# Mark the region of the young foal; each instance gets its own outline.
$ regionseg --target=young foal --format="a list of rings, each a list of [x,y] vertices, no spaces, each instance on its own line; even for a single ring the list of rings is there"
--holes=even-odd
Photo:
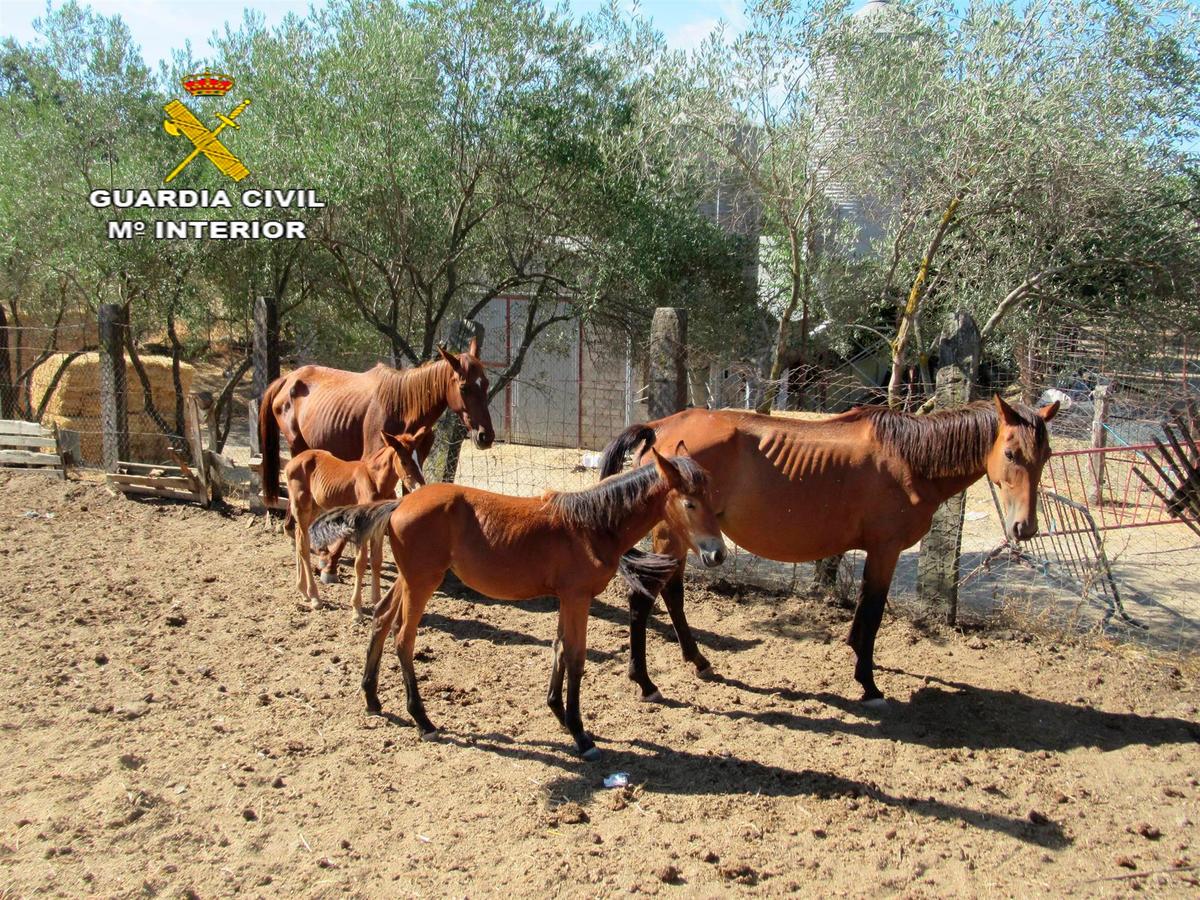
[[[312,526],[313,543],[325,543],[340,535],[351,536],[361,545],[386,532],[400,574],[376,611],[362,684],[369,712],[382,711],[377,691],[379,665],[385,640],[398,618],[396,646],[404,676],[408,711],[424,738],[436,732],[419,697],[413,662],[416,631],[428,599],[451,569],[469,587],[495,599],[520,600],[550,595],[559,597],[560,609],[547,702],[557,719],[568,729],[584,759],[596,761],[601,754],[583,727],[579,705],[590,603],[618,570],[622,558],[660,519],[669,522],[677,535],[709,566],[720,565],[727,553],[708,500],[708,474],[687,456],[664,457],[653,451],[653,465],[611,478],[587,490],[534,497],[510,497],[449,483],[432,485],[403,500],[325,513]],[[621,573],[640,590],[648,590],[638,580],[655,576],[654,557],[637,556],[625,559]],[[565,709],[562,694],[564,674],[568,682]]]
[[[355,504],[363,504],[394,497],[398,481],[409,493],[425,483],[422,472],[414,457],[414,449],[425,436],[427,429],[423,428],[415,434],[396,436],[381,432],[383,445],[365,459],[355,462],[344,461],[324,450],[306,450],[291,459],[285,470],[291,513],[297,524],[294,535],[297,573],[297,588],[315,610],[320,604],[318,587],[309,562],[310,550],[308,528],[318,511]],[[353,607],[356,617],[362,613],[362,583],[369,548],[372,567],[372,603],[378,605],[380,597],[381,540],[369,545],[361,543],[356,557]]]

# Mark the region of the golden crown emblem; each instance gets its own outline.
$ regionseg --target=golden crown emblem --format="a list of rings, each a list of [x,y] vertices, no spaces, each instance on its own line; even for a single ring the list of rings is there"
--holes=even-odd
[[[181,79],[181,83],[185,90],[193,96],[224,96],[234,85],[234,77],[223,74],[216,74],[206,70],[204,72],[185,76]]]

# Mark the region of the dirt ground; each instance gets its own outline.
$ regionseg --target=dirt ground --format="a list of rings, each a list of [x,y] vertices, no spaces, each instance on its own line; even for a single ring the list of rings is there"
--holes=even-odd
[[[580,761],[544,704],[555,604],[474,602],[471,595],[435,596],[419,635],[418,668],[430,717],[445,730],[440,742],[421,743],[404,715],[402,679],[389,654],[380,690],[388,718],[368,717],[357,685],[368,630],[351,622],[348,585],[325,588],[334,610],[302,612],[293,593],[290,545],[251,517],[114,497],[98,484],[0,472],[0,688],[7,700],[0,729],[0,895],[211,896],[609,895],[618,892],[716,897],[740,892],[918,896],[954,894],[1195,896],[1200,882],[1200,689],[1196,660],[995,630],[962,634],[886,617],[876,657],[891,709],[874,715],[859,707],[844,635],[849,614],[820,600],[775,595],[719,580],[689,594],[690,616],[720,678],[701,682],[680,661],[663,616],[650,635],[650,664],[667,702],[641,704],[625,675],[627,632],[620,594],[613,587],[594,605],[583,713],[605,756],[597,765]],[[627,771],[630,787],[605,790],[603,776]]]

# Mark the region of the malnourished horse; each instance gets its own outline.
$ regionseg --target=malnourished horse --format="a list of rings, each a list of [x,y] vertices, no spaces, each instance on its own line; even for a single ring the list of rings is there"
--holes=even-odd
[[[298,589],[314,610],[320,606],[319,590],[309,562],[310,548],[307,530],[318,512],[348,505],[365,504],[393,498],[398,482],[408,494],[426,483],[422,471],[414,456],[415,448],[426,436],[427,427],[423,427],[414,435],[382,434],[383,445],[364,459],[354,462],[342,460],[323,450],[306,450],[291,459],[285,469],[290,509],[296,525],[294,533]],[[362,583],[369,550],[372,569],[372,604],[377,605],[380,599],[381,541],[358,547],[352,603],[356,617],[362,613]]]
[[[356,461],[382,447],[381,433],[414,435],[422,428],[430,429],[416,447],[417,462],[424,464],[434,441],[433,426],[447,407],[460,418],[477,449],[489,449],[495,438],[488,405],[488,380],[479,356],[479,342],[473,337],[466,353],[454,355],[439,347],[441,358],[412,369],[397,370],[380,364],[362,374],[308,364],[275,380],[266,389],[258,412],[264,498],[271,504],[278,496],[280,433],[287,440],[293,457],[308,449],[322,449],[343,460]],[[336,581],[337,564],[343,541],[331,547],[324,577]]]
[[[1050,450],[1046,425],[1058,410],[1057,402],[1036,411],[1017,409],[999,397],[957,409],[917,416],[880,407],[861,407],[823,421],[806,421],[735,411],[689,410],[625,430],[604,450],[601,477],[619,472],[626,454],[640,444],[639,460],[656,444],[670,446],[684,440],[697,461],[711,472],[712,501],[723,533],[752,554],[783,562],[810,562],[855,549],[867,552],[861,592],[847,641],[856,653],[855,677],[871,705],[884,702],[873,678],[874,643],[898,556],[928,533],[936,507],[986,474],[998,488],[1006,533],[1021,541],[1037,533],[1036,489]],[[711,666],[698,649],[683,611],[683,574],[686,545],[665,521],[653,530],[654,551],[679,559],[677,570],[661,590],[684,656],[704,676]],[[645,657],[646,623],[654,598],[635,591],[630,594],[631,650],[630,675],[648,701],[661,696],[647,673]]]
[[[628,581],[642,591],[641,579],[661,578],[663,561],[671,572],[675,562],[644,555],[622,557],[659,521],[667,522],[680,545],[695,550],[708,565],[719,565],[727,553],[708,500],[708,473],[685,455],[665,458],[652,448],[653,465],[606,480],[587,490],[534,497],[510,497],[449,483],[433,484],[402,500],[334,511],[317,518],[310,531],[314,545],[339,536],[352,536],[360,545],[383,533],[388,535],[399,577],[376,610],[362,684],[369,712],[382,711],[377,691],[379,665],[385,640],[398,618],[396,648],[403,671],[408,711],[423,737],[435,733],[419,695],[412,659],[417,629],[427,601],[451,569],[464,584],[489,597],[516,601],[550,595],[560,598],[559,620],[547,701],[554,715],[571,732],[579,752],[589,761],[601,755],[583,726],[579,706],[590,602],[620,569]],[[567,678],[567,701],[564,709],[562,695],[564,673]]]

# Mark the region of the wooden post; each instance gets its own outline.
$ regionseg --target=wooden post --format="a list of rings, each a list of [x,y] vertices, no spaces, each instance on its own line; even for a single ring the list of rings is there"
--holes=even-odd
[[[260,400],[270,383],[279,377],[280,371],[278,341],[278,315],[276,298],[267,296],[260,296],[255,300],[254,313],[253,365],[252,393],[255,398]],[[258,423],[251,423],[252,431]]]
[[[467,436],[467,431],[460,418],[455,414],[447,411],[438,422],[436,428],[437,442],[445,446],[446,450],[439,479],[446,483],[453,482],[456,476],[463,442]],[[460,353],[467,349],[472,337],[477,338],[479,345],[483,347],[484,327],[477,322],[466,320],[456,320],[451,327],[448,351],[452,353]]]
[[[648,405],[649,418],[653,420],[665,417],[683,409],[686,405],[687,383],[687,310],[682,308],[658,307],[654,313],[651,328],[649,356],[650,360],[650,375]]]
[[[129,459],[129,446],[124,346],[126,323],[123,307],[115,304],[103,304],[99,310],[100,406],[102,441],[102,464],[107,471],[116,472],[119,461]]]
[[[1100,450],[1107,446],[1107,434],[1106,423],[1109,417],[1111,397],[1109,384],[1100,383],[1093,391],[1094,410],[1091,433],[1091,447]],[[1104,497],[1105,469],[1105,453],[1091,454],[1091,470],[1092,482],[1089,489],[1088,499],[1090,504],[1097,505],[1102,504]]]
[[[935,511],[931,528],[922,541],[918,566],[917,582],[919,602],[932,614],[943,606],[947,623],[955,624],[957,611],[959,566],[965,498],[965,491],[947,500]],[[944,409],[968,402],[977,379],[981,344],[981,340],[977,325],[968,313],[960,311],[944,332],[940,341],[938,368],[935,378],[935,406]]]

